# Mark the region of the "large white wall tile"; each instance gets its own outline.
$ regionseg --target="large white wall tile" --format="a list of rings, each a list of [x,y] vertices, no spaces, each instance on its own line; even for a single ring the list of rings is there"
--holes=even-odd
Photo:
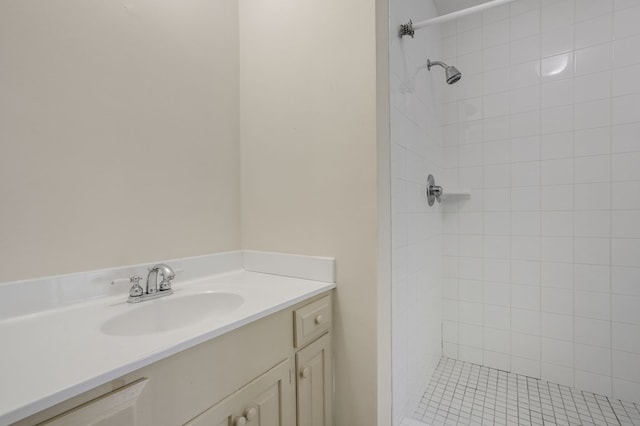
[[[618,266],[614,266],[612,269],[612,292],[618,294],[625,294],[637,296],[640,296],[640,268]]]
[[[541,56],[546,57],[569,52],[574,49],[574,34],[575,30],[573,25],[565,25],[560,27],[554,28],[544,31],[541,35]]]
[[[640,325],[617,323],[613,322],[612,325],[612,345],[613,349],[639,354],[640,354],[640,339],[637,338],[640,332]]]
[[[569,289],[561,289],[549,287],[544,287],[542,290],[542,311],[552,313],[568,315],[573,315],[573,291]]]
[[[540,57],[540,34],[524,38],[511,40],[510,49],[510,54],[511,64],[513,65],[535,60]]]
[[[572,131],[550,134],[541,135],[541,159],[556,159],[573,157],[573,144],[574,136]]]
[[[575,290],[606,293],[610,293],[611,279],[611,267],[607,265],[579,264],[574,264],[574,285]]]
[[[618,295],[614,294],[612,297],[612,320],[616,322],[627,323],[635,325],[640,325],[640,311],[638,308],[640,301],[640,297],[624,295]]]
[[[543,262],[541,270],[541,282],[543,286],[566,289],[573,289],[573,265],[568,263],[548,262]]]
[[[613,0],[581,0],[576,2],[575,3],[575,20],[579,22],[582,21],[591,19],[609,13],[613,11]]]
[[[606,154],[610,153],[611,149],[611,127],[600,127],[591,129],[579,130],[575,131],[574,148],[574,156],[586,156]]]
[[[575,124],[574,122],[575,129],[587,129],[608,126],[611,124],[612,117],[611,108],[611,99],[603,99],[594,101],[575,104]],[[620,117],[620,120],[624,120],[624,117]]]
[[[539,311],[534,311],[511,308],[511,330],[515,332],[532,335],[540,336],[540,321],[541,315]]]
[[[613,32],[612,27],[612,14],[604,14],[590,20],[579,22],[575,24],[575,48],[580,49],[611,41]]]
[[[572,367],[574,359],[574,346],[572,342],[558,340],[546,338],[541,338],[541,358],[543,362],[553,364]]]
[[[543,84],[541,90],[542,97],[541,102],[542,108],[549,108],[559,106],[570,105],[573,103],[574,95],[574,82],[571,78],[559,81]]]
[[[623,10],[616,11],[613,17],[613,34],[616,39],[620,39],[640,34],[640,29],[637,24],[640,19],[640,5],[635,5],[637,6]]]
[[[550,313],[541,313],[541,335],[548,338],[559,339],[557,340],[573,341],[574,331],[574,316]]]
[[[631,353],[619,351],[613,351],[613,375],[614,377],[637,383],[640,383],[640,365],[640,354]]]
[[[574,6],[573,2],[567,1],[559,1],[555,2],[548,2],[542,5],[541,25],[543,34],[557,28],[561,28],[573,24],[574,14]]]
[[[576,343],[607,348],[611,347],[611,321],[593,319],[589,318],[576,317],[574,325],[574,340]]]
[[[484,339],[483,346],[486,350],[505,354],[509,354],[511,345],[510,334],[507,330],[502,330],[490,328],[484,328]]]
[[[609,237],[610,233],[610,212],[605,210],[581,211],[576,210],[574,213],[574,235],[578,237]],[[598,240],[597,242],[604,244],[606,242]]]
[[[611,68],[612,62],[612,54],[613,44],[610,42],[600,44],[575,51],[575,71],[576,75],[583,75],[607,70]]]
[[[515,40],[533,36],[540,34],[540,10],[534,9],[529,11],[512,17],[510,21],[511,29],[510,33],[511,35],[511,40]]]
[[[571,53],[563,53],[561,54],[543,58],[540,63],[540,75],[543,82],[548,82],[560,80],[573,77],[574,73],[574,55]],[[583,61],[586,59],[580,59]]]
[[[575,101],[576,103],[609,98],[611,97],[611,71],[605,71],[581,76],[575,78]]]
[[[640,151],[640,138],[637,138],[637,135],[640,130],[640,123],[633,123],[621,125],[613,126],[612,137],[612,152],[616,153],[625,152]]]
[[[513,89],[534,85],[540,83],[541,67],[541,61],[537,59],[535,60],[514,65],[510,67],[511,85]]]
[[[635,36],[627,38],[618,39],[613,42],[613,67],[618,68],[640,63],[640,36]]]
[[[604,348],[579,344],[575,344],[575,368],[584,371],[609,376],[611,373],[611,350]]]

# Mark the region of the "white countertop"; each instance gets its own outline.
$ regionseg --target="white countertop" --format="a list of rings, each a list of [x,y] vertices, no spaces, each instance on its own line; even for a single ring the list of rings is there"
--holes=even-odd
[[[0,339],[2,346],[0,353],[0,425],[9,424],[164,358],[235,329],[335,287],[334,282],[318,281],[296,277],[304,274],[296,271],[293,277],[248,271],[251,267],[245,263],[244,268],[183,280],[178,275],[173,286],[175,294],[163,298],[136,304],[126,304],[126,291],[116,295],[99,297],[38,312],[7,318],[0,321]],[[204,292],[224,292],[236,294],[244,298],[243,304],[226,315],[209,317],[178,329],[134,336],[112,336],[101,331],[101,325],[114,316],[158,302]],[[333,259],[317,258],[324,262],[321,266],[333,265]],[[333,269],[324,276],[333,276]],[[301,264],[295,257],[293,263]],[[277,273],[284,273],[282,267]]]

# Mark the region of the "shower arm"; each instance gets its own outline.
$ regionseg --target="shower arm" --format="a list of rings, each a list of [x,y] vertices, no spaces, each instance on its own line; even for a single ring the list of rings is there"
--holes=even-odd
[[[448,67],[448,65],[443,62],[439,61],[435,61],[427,60],[427,68],[430,72],[431,67],[435,65],[437,65],[445,69],[449,68]]]

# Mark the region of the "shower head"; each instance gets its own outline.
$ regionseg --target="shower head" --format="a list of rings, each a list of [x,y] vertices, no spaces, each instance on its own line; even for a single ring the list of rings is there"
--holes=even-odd
[[[446,81],[449,85],[453,84],[457,82],[461,79],[462,75],[458,69],[453,66],[449,66],[445,63],[440,61],[433,61],[427,60],[427,67],[429,71],[433,65],[437,65],[442,67],[445,69]]]

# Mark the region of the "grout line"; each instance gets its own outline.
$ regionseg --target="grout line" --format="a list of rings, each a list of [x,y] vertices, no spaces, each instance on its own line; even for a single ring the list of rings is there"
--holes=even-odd
[[[572,25],[573,31],[571,56],[573,56],[573,68],[572,72],[573,94],[573,100],[572,130],[571,153],[572,181],[571,185],[572,189],[572,253],[571,280],[572,302],[572,346],[572,360],[571,371],[572,375],[571,380],[572,387],[576,387],[576,370],[575,366],[576,362],[576,296],[575,270],[576,231],[576,205],[575,162],[575,147],[576,143],[575,138],[575,91],[576,69],[576,63],[575,59],[576,49],[575,43],[576,37],[576,8],[574,2],[573,7]]]
[[[481,224],[481,232],[482,236],[481,241],[482,262],[481,266],[482,276],[480,281],[482,298],[480,304],[482,311],[482,323],[480,324],[482,332],[481,353],[481,357],[483,365],[486,363],[485,354],[485,328],[486,312],[484,300],[484,284],[485,268],[484,261],[485,255],[484,200],[484,170],[486,162],[485,153],[484,122],[485,124],[484,97],[484,59],[482,54],[482,50],[484,46],[484,15],[480,13],[480,87],[480,98],[483,103],[482,108],[482,125],[481,144],[482,150],[481,154],[482,162],[482,191],[480,212]]]
[[[512,145],[513,136],[511,126],[511,92],[513,84],[513,65],[511,62],[511,45],[512,41],[511,26],[513,18],[511,15],[511,5],[509,5],[509,16],[507,19],[509,23],[508,30],[509,49],[507,61],[509,73],[509,83],[508,87],[509,99],[509,108],[508,145],[508,170],[509,174],[508,185],[508,202],[509,200],[508,213],[509,229],[507,246],[508,250],[506,261],[509,273],[509,280],[507,284],[508,300],[508,312],[509,322],[507,330],[508,332],[509,354],[508,365],[509,371],[513,371],[513,350],[512,327],[513,322],[512,299],[512,284],[513,280],[512,261],[512,224],[513,214],[512,210],[511,187],[511,167],[513,154]]]
[[[610,120],[609,137],[610,135],[609,148],[610,178],[608,198],[609,196],[609,323],[610,363],[610,375],[611,385],[609,391],[612,396],[614,395],[614,366],[613,333],[613,201],[612,197],[613,191],[613,130],[614,126],[613,115],[613,86],[614,64],[614,50],[613,46],[614,22],[615,11],[612,11],[611,18],[611,37],[612,41],[611,58],[610,83],[610,101],[609,99]]]
[[[542,210],[543,189],[542,182],[542,129],[543,125],[542,120],[542,78],[540,78],[538,86],[539,92],[539,112],[540,134],[538,138],[539,142],[539,179],[538,179],[540,195],[539,200],[539,209],[538,213],[539,221],[539,234],[540,238],[539,257],[540,260],[539,265],[539,297],[538,328],[539,334],[538,338],[539,350],[539,360],[538,364],[539,372],[539,378],[543,377],[542,365],[543,361],[542,340],[542,323],[543,301],[544,299],[542,281],[543,281],[543,260],[542,245],[543,247]],[[539,52],[540,62],[542,62],[542,36],[543,32],[542,23],[542,4],[540,5],[539,22],[540,37]]]
[[[456,207],[455,211],[456,217],[456,263],[457,261],[456,270],[456,310],[457,318],[456,329],[457,333],[456,346],[456,358],[460,360],[460,344],[461,338],[460,328],[461,323],[460,310],[460,236],[460,201],[456,201]],[[460,164],[460,120],[459,113],[460,91],[457,87],[456,94],[456,141],[457,139],[456,148],[457,152],[456,159],[457,177],[458,187],[461,187]],[[459,63],[460,53],[459,55],[458,43],[459,39],[458,22],[455,20],[456,32],[455,30],[456,44],[456,63]]]

